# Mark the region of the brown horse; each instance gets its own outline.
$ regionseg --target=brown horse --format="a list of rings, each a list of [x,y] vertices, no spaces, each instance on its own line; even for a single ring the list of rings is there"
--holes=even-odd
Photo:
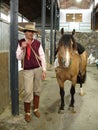
[[[69,35],[65,34],[64,34],[59,41],[58,46],[57,55],[59,66],[58,66],[55,68],[56,76],[60,89],[61,103],[59,111],[60,112],[64,110],[64,97],[65,93],[64,88],[64,83],[66,80],[70,80],[72,83],[70,91],[71,96],[71,100],[70,103],[69,108],[72,108],[72,112],[76,112],[74,110],[74,98],[75,90],[75,86],[77,82],[81,84],[80,85],[82,91],[82,83],[83,83],[86,76],[84,75],[86,75],[86,71],[87,57],[86,52],[85,52],[81,55],[79,55],[76,48],[76,44],[74,39],[72,35],[68,34]],[[83,95],[83,92],[81,91],[82,93]]]

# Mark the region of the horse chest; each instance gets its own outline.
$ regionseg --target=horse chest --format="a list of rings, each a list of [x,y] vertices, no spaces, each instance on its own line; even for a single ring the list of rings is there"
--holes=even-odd
[[[71,80],[73,74],[71,73],[73,72],[68,69],[62,69],[58,67],[54,70],[56,71],[56,76],[59,80],[63,80],[63,81],[67,80]]]

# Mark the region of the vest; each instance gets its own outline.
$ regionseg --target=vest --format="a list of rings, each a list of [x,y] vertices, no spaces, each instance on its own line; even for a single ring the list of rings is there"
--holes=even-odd
[[[41,62],[38,58],[40,64],[40,65],[39,65],[33,52],[32,51],[33,50],[29,50],[31,51],[30,55],[30,60],[27,59],[27,49],[26,47],[26,51],[24,59],[24,63],[23,67],[24,65],[24,70],[28,70],[40,67],[41,64]],[[34,39],[34,40],[31,44],[31,46],[34,50],[39,57],[39,52],[40,42],[38,40]],[[19,40],[20,47],[22,43],[22,42],[26,40],[24,39],[23,39]]]

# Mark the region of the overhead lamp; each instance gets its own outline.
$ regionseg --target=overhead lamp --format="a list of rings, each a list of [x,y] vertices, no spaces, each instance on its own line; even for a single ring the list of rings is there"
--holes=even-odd
[[[82,1],[83,0],[76,0],[78,3]]]

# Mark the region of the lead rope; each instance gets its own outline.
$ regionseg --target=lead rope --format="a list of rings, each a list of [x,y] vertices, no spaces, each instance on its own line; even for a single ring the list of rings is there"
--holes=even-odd
[[[40,57],[39,57],[31,46],[30,44],[30,47],[35,56],[36,59],[40,67],[41,67],[39,60],[41,61]]]
[[[23,56],[24,54],[23,58],[24,57],[22,61],[22,66],[24,71],[24,62],[26,51],[26,50],[25,48],[23,54],[24,52]]]

